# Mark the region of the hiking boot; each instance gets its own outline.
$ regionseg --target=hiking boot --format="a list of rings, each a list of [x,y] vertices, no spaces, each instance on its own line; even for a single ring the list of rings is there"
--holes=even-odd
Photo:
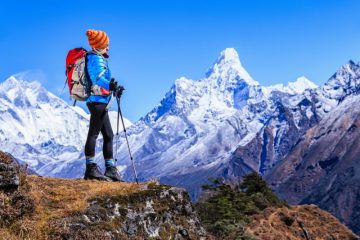
[[[124,182],[121,178],[121,177],[116,167],[114,166],[108,166],[110,167],[106,167],[106,170],[104,175],[114,181]]]
[[[97,164],[96,163],[86,164],[86,169],[84,177],[85,180],[94,180],[107,181],[111,181],[108,177],[104,176],[100,171]]]

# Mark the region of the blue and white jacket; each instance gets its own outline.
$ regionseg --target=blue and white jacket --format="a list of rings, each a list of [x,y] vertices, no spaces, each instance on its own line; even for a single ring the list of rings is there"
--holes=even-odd
[[[100,87],[101,90],[105,92],[110,92],[109,85],[111,78],[111,74],[107,61],[103,56],[98,54],[94,52],[89,52],[86,57],[87,57],[87,69],[89,77],[92,83],[92,89],[95,85],[96,86]],[[87,98],[87,103],[92,102],[105,103],[109,103],[111,96],[112,95],[94,95],[92,94],[91,96]]]

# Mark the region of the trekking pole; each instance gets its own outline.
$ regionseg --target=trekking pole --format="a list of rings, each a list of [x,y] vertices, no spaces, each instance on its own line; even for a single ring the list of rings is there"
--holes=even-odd
[[[116,141],[116,146],[115,157],[116,155],[115,159],[115,162],[117,162],[118,145],[119,135],[119,120],[120,110],[119,105],[118,103],[118,107],[117,120],[117,126]]]
[[[119,116],[121,117],[121,121],[122,121],[123,128],[125,135],[126,142],[127,144],[128,150],[132,164],[133,169],[135,177],[136,182],[138,185],[138,181],[137,174],[133,158],[131,152],[128,140],[125,126],[121,110],[120,105],[120,99],[117,95],[116,97],[118,108],[117,129],[117,134],[118,136],[119,120]]]

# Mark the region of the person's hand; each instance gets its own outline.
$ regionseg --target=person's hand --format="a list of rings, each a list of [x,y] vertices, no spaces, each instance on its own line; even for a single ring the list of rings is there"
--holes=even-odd
[[[121,97],[123,92],[125,89],[123,86],[119,85],[117,88],[117,90],[115,91],[115,95],[118,99],[119,98]]]
[[[117,91],[118,85],[114,78],[112,78],[109,84],[109,87],[110,91],[114,91],[115,93],[116,89]]]

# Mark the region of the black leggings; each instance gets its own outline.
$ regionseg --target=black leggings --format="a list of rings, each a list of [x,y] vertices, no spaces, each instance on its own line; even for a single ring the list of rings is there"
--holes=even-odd
[[[103,137],[103,151],[104,159],[113,159],[113,134],[108,113],[105,108],[106,108],[107,104],[101,103],[97,103],[93,102],[91,103],[87,103],[87,106],[91,114],[88,134],[85,146],[85,157],[91,157],[95,156],[95,152],[96,140],[101,130]]]

